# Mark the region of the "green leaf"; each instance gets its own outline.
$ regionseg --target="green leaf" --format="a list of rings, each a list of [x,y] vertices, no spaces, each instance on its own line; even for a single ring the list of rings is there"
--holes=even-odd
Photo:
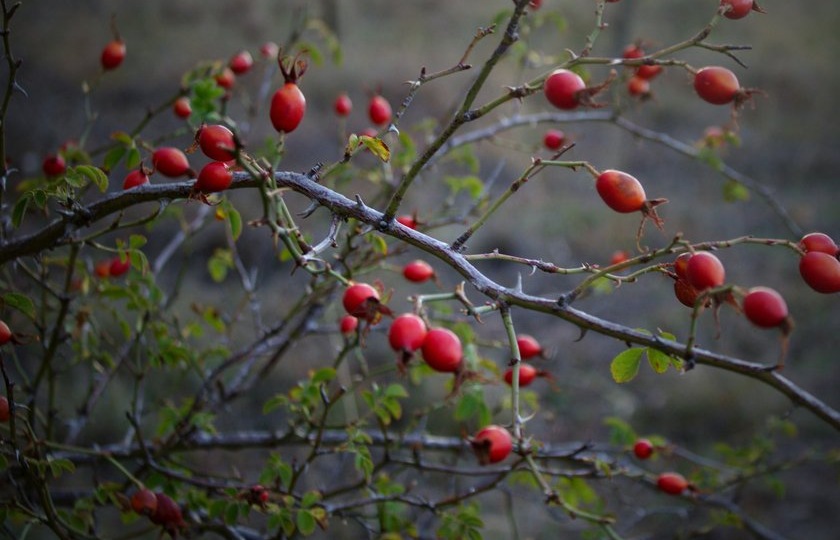
[[[111,139],[120,143],[124,146],[129,147],[134,145],[134,141],[130,134],[122,131],[118,131],[111,134]]]
[[[315,384],[327,383],[333,380],[336,376],[336,369],[329,367],[318,369],[311,377],[311,382]]]
[[[473,391],[463,393],[454,411],[453,416],[456,421],[461,422],[469,420],[475,416],[479,415],[482,407],[486,407],[483,396],[478,393]]]
[[[397,383],[393,383],[386,388],[385,392],[385,396],[391,398],[408,398],[408,393],[403,386]]]
[[[31,319],[35,320],[36,310],[33,301],[28,297],[19,293],[10,292],[3,295],[3,303],[7,306],[22,312]]]
[[[121,160],[128,150],[123,146],[120,146],[113,148],[107,152],[103,160],[103,169],[107,171],[112,170]]]
[[[723,170],[723,161],[714,149],[708,147],[704,147],[698,150],[697,157],[698,159],[712,168],[718,171]]]
[[[341,45],[339,40],[335,33],[320,19],[310,19],[307,24],[307,28],[316,32],[321,38],[332,56],[332,60],[336,65],[340,65],[343,62]]]
[[[356,149],[360,143],[359,141],[359,137],[356,133],[351,133],[348,138],[347,144],[345,146],[344,153],[348,155],[353,153]]]
[[[48,463],[51,473],[54,478],[60,477],[63,472],[67,472],[71,473],[75,471],[75,466],[71,460],[67,459],[48,459]]]
[[[210,503],[207,510],[210,518],[214,519],[219,517],[223,515],[228,505],[228,501],[221,499],[216,499]]]
[[[280,407],[287,405],[288,401],[288,397],[282,394],[278,394],[268,399],[263,406],[262,410],[263,414],[267,414]]]
[[[483,193],[484,189],[484,185],[481,179],[476,176],[469,175],[460,177],[452,176],[445,177],[444,180],[449,187],[452,194],[455,195],[462,191],[467,191],[472,199],[478,199]]]
[[[303,509],[298,511],[296,518],[297,529],[305,536],[308,536],[314,533],[317,525],[317,522],[311,512],[307,509]]]
[[[239,515],[239,504],[235,502],[227,505],[224,515],[224,522],[228,525],[232,525],[236,523],[238,519]]]
[[[399,150],[395,152],[394,161],[397,166],[407,166],[413,162],[416,159],[417,155],[415,144],[407,132],[401,131],[399,135],[400,146]]]
[[[15,228],[19,227],[25,215],[29,205],[31,198],[30,193],[25,193],[15,204],[12,213],[12,223]]]
[[[625,446],[633,444],[638,437],[632,427],[626,422],[620,418],[616,417],[608,417],[603,420],[604,424],[610,428],[609,440],[612,445]]]
[[[726,202],[740,202],[749,200],[750,196],[749,190],[742,184],[733,180],[730,180],[725,183],[723,187],[723,197]]]
[[[233,268],[233,256],[230,250],[219,248],[217,248],[209,259],[207,264],[210,275],[213,280],[218,283],[222,282],[225,278],[229,270]]]
[[[666,372],[671,364],[671,357],[668,355],[658,350],[650,348],[646,348],[646,353],[650,366],[656,373],[661,374]]]
[[[127,169],[134,169],[138,167],[142,161],[142,157],[140,151],[136,147],[132,147],[128,152],[125,165]]]
[[[149,263],[147,258],[145,254],[141,251],[137,250],[131,250],[128,254],[132,267],[136,268],[145,274],[149,267]]]
[[[270,530],[273,529],[282,528],[285,536],[290,537],[295,533],[295,525],[289,510],[284,508],[282,508],[275,513],[271,515],[267,521],[267,525]]]
[[[379,138],[371,137],[367,135],[361,135],[359,138],[364,145],[375,155],[382,161],[387,163],[390,159],[390,150],[387,144]]]
[[[227,200],[225,201],[226,217],[227,221],[230,227],[232,237],[234,241],[238,240],[242,231],[242,220],[241,215],[231,203]]]
[[[300,503],[302,508],[309,508],[321,500],[322,496],[320,492],[314,490],[312,491],[307,491],[302,498]]]
[[[32,199],[36,206],[40,209],[45,209],[48,199],[47,193],[43,190],[39,190],[32,191]]]
[[[79,165],[72,170],[82,175],[97,186],[101,192],[105,192],[107,190],[109,181],[105,173],[97,167],[86,165]]]
[[[145,236],[137,234],[133,234],[129,237],[129,241],[128,245],[130,249],[139,249],[143,247],[147,243],[147,239]]]
[[[641,348],[630,348],[620,353],[612,360],[610,369],[613,379],[618,383],[625,383],[630,381],[637,375],[642,354],[645,350]]]
[[[388,255],[388,247],[386,241],[381,236],[377,234],[372,233],[367,235],[366,234],[366,239],[372,246],[378,252],[383,255]]]

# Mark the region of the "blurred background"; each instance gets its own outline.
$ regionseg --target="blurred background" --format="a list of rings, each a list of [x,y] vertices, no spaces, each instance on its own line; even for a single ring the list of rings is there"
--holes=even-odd
[[[18,80],[28,96],[16,95],[7,118],[9,157],[27,175],[38,175],[42,158],[85,130],[88,106],[97,116],[91,127],[89,148],[104,144],[113,131],[137,124],[146,112],[176,95],[182,74],[201,61],[225,60],[243,48],[256,56],[263,41],[285,42],[303,10],[320,16],[336,30],[344,59],[313,64],[300,84],[307,97],[307,117],[289,142],[283,168],[300,172],[339,159],[342,146],[331,104],[338,92],[347,91],[355,105],[347,127],[357,132],[368,127],[365,111],[368,95],[378,90],[396,106],[423,65],[431,72],[455,65],[478,27],[488,26],[511,2],[268,0],[148,0],[143,2],[43,0],[24,2],[13,24],[12,47],[23,62]],[[666,224],[664,234],[648,225],[643,244],[659,247],[680,231],[690,242],[736,238],[744,235],[797,240],[801,233],[819,230],[840,240],[838,95],[840,91],[839,3],[763,0],[767,13],[719,23],[710,42],[752,45],[753,49],[736,53],[747,69],[711,51],[694,49],[677,55],[697,67],[714,64],[735,70],[743,86],[762,89],[738,117],[740,143],[720,150],[725,162],[769,191],[798,227],[793,232],[760,195],[733,204],[723,199],[724,178],[711,168],[602,122],[530,125],[512,130],[476,147],[482,180],[496,179],[491,190],[498,194],[528,166],[532,155],[548,155],[540,146],[546,128],[562,129],[576,144],[567,159],[586,159],[601,169],[622,169],[641,179],[649,196],[670,199],[659,211]],[[616,415],[642,434],[659,434],[700,454],[715,455],[714,442],[744,443],[764,433],[770,416],[791,419],[799,428],[799,436],[782,441],[779,458],[837,447],[837,433],[756,382],[703,366],[685,374],[657,375],[643,365],[637,380],[619,386],[610,379],[609,362],[624,346],[591,334],[578,342],[578,329],[534,313],[514,312],[517,330],[537,336],[550,356],[539,366],[552,374],[557,388],[539,387],[541,412],[528,428],[548,441],[604,440],[609,430],[600,419]],[[606,212],[583,173],[552,169],[531,180],[467,246],[471,254],[491,251],[544,260],[566,267],[607,263],[615,250],[635,250],[636,217]],[[730,281],[744,286],[765,285],[781,290],[796,321],[784,374],[835,408],[840,407],[840,298],[813,293],[798,277],[796,256],[784,248],[743,246],[719,252]],[[758,481],[740,503],[770,527],[792,538],[831,538],[836,524],[837,470],[809,461],[791,473],[777,473],[789,489],[780,497]],[[717,0],[630,0],[610,5],[593,56],[619,56],[626,45],[642,38],[648,51],[677,42],[697,33],[713,15]],[[668,69],[652,83],[653,97],[645,103],[628,99],[619,84],[606,100],[624,108],[627,119],[693,145],[707,127],[729,122],[729,109],[699,101],[684,70]],[[688,333],[689,312],[673,298],[670,279],[650,275],[636,283],[580,300],[576,307],[619,323],[671,332],[683,341]],[[698,345],[751,361],[774,364],[780,347],[775,332],[757,330],[730,309],[722,309],[720,339],[709,315],[700,320]],[[579,50],[593,25],[594,2],[546,0],[537,15],[559,14],[565,23],[563,31],[548,23],[522,37],[548,54],[561,55],[564,49]],[[425,118],[442,122],[474,75],[469,71],[424,85],[401,122],[422,149],[424,133],[408,127]],[[251,145],[273,135],[263,103],[251,103],[246,96],[259,91],[264,63],[237,82],[253,92],[234,90],[230,115],[250,119],[241,125]],[[293,280],[278,261],[268,237],[246,232],[242,255],[261,271],[261,290],[280,296]],[[478,266],[499,283],[512,286],[521,274],[525,291],[552,297],[574,286],[576,280],[563,276],[529,275],[525,267],[487,262]],[[441,177],[459,172],[458,165],[443,165],[426,173],[404,204],[422,215],[432,214],[447,195]],[[496,71],[477,102],[482,103],[548,69],[506,62]],[[111,38],[109,20],[113,14],[129,51],[122,67],[97,82],[100,48]],[[556,538],[550,517],[521,522],[523,537]],[[540,95],[501,107],[499,115],[545,111],[548,105]],[[149,133],[170,133],[183,124],[163,114],[147,128]],[[197,269],[193,286],[210,298],[228,295],[223,288],[208,290],[203,267]],[[498,42],[495,35],[480,42],[469,60],[478,65]],[[300,352],[307,360],[336,345],[326,337],[307,341],[313,350]],[[501,324],[491,316],[477,331],[488,340],[500,339]],[[391,353],[373,339],[367,356],[391,362]],[[442,240],[452,241],[464,227],[458,224],[433,231]],[[215,245],[212,235],[200,237],[193,256],[211,252]],[[437,266],[444,287],[452,287],[460,278]],[[593,82],[605,79],[607,68],[590,69]],[[164,239],[152,238],[148,247],[152,259]],[[346,185],[345,196],[366,189],[362,183]],[[192,138],[186,133],[169,142],[186,147]],[[257,202],[244,198],[238,201],[247,220],[249,207]],[[86,104],[81,81],[95,85]],[[257,408],[272,390],[246,404]],[[398,276],[383,274],[379,279],[396,285]],[[504,354],[490,350],[486,356],[503,360]],[[502,388],[489,397],[502,400]],[[464,131],[488,125],[484,120]]]

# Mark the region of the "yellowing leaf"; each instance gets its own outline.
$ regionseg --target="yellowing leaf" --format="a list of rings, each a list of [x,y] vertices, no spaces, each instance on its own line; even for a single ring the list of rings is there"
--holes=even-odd
[[[365,135],[361,135],[360,138],[361,142],[375,155],[383,162],[388,162],[390,159],[390,150],[386,143],[384,143],[381,139]]]

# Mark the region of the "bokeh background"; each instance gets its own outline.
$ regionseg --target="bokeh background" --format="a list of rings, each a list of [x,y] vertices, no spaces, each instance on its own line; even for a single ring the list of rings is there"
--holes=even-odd
[[[352,131],[367,128],[364,107],[369,92],[379,90],[395,105],[406,95],[406,81],[417,76],[422,65],[433,71],[454,65],[479,26],[487,26],[510,2],[385,1],[149,0],[142,2],[25,0],[12,29],[14,53],[23,60],[19,80],[28,96],[15,96],[7,127],[10,159],[26,174],[37,174],[43,156],[83,132],[87,115],[81,80],[96,80],[100,47],[110,38],[109,19],[113,13],[129,51],[123,67],[98,82],[88,104],[98,115],[88,136],[92,146],[106,142],[109,133],[138,123],[147,109],[168,100],[178,90],[181,74],[199,62],[225,59],[242,48],[256,55],[264,40],[285,41],[303,9],[322,15],[341,39],[343,59],[312,66],[300,84],[308,101],[307,118],[288,143],[284,168],[303,171],[341,156],[331,104],[338,92],[346,90],[357,105],[347,124]],[[818,229],[840,240],[838,95],[840,91],[839,3],[763,0],[767,14],[752,14],[742,21],[723,21],[712,36],[713,43],[750,44],[754,49],[736,54],[749,68],[703,49],[678,54],[693,65],[720,64],[735,69],[743,85],[763,89],[739,116],[741,145],[723,150],[725,162],[771,191],[803,233]],[[609,377],[609,362],[623,345],[590,334],[578,342],[578,329],[544,316],[514,312],[517,328],[538,337],[551,356],[541,367],[551,372],[557,388],[541,387],[540,414],[528,427],[549,441],[604,439],[608,435],[602,417],[619,416],[643,434],[659,434],[700,454],[715,455],[715,441],[745,442],[762,432],[770,415],[792,419],[800,429],[798,437],[784,440],[781,456],[837,448],[838,434],[758,383],[702,366],[686,374],[656,375],[643,367],[636,381],[618,386]],[[679,231],[690,241],[729,239],[745,235],[798,240],[761,196],[730,204],[722,196],[724,179],[709,167],[601,122],[519,127],[477,147],[482,179],[497,175],[494,191],[502,190],[541,152],[540,141],[546,127],[560,128],[577,143],[569,159],[587,159],[597,167],[624,169],[643,181],[649,196],[670,199],[660,212],[666,222],[665,234],[648,227],[644,243],[658,247]],[[636,218],[606,212],[582,173],[549,171],[529,182],[469,244],[470,252],[500,251],[572,267],[584,262],[604,264],[616,249],[635,249]],[[796,320],[785,374],[836,408],[840,406],[840,298],[815,294],[799,279],[796,258],[786,249],[745,246],[720,252],[730,281],[747,286],[764,284],[782,291]],[[781,498],[759,484],[744,495],[743,507],[790,538],[831,538],[838,508],[838,470],[808,462],[794,471],[777,475],[790,486]],[[700,30],[715,10],[716,0],[627,0],[611,6],[593,55],[618,56],[625,45],[641,37],[652,49],[682,40]],[[700,139],[706,126],[727,123],[729,109],[705,104],[695,96],[684,70],[668,70],[653,82],[654,97],[641,105],[616,95],[631,120],[689,143]],[[670,331],[683,340],[688,332],[689,313],[673,299],[669,280],[651,276],[631,285],[581,300],[578,307],[627,325]],[[709,316],[700,323],[699,345],[749,360],[774,363],[779,352],[775,333],[754,330],[732,310],[723,309],[720,339]],[[557,11],[565,20],[565,31],[542,30],[526,37],[553,54],[580,47],[592,26],[594,2],[545,0],[541,12]],[[405,127],[424,118],[442,120],[473,76],[468,72],[425,85],[402,120]],[[285,288],[294,283],[265,235],[246,233],[245,260],[261,270],[261,292],[282,302]],[[532,275],[518,266],[488,263],[480,267],[501,283],[513,285],[520,274],[526,291],[553,296],[573,286],[572,278]],[[426,173],[405,204],[423,214],[433,212],[445,195],[444,167]],[[508,62],[495,73],[479,101],[541,73],[545,68],[523,68]],[[332,337],[308,339],[290,373],[274,382],[285,387],[336,343]],[[559,527],[544,517],[521,521],[523,537],[555,538]],[[266,114],[257,114],[241,127],[256,145],[272,133]],[[200,264],[192,285],[208,301],[230,294],[211,282]],[[110,418],[105,412],[91,438],[121,435],[121,412]],[[546,110],[541,96],[503,106],[502,115]],[[217,245],[211,235],[199,236],[191,256],[199,260]],[[149,127],[149,132],[166,133],[181,125],[164,114]],[[501,325],[491,318],[478,331],[488,340],[500,338]],[[478,64],[497,42],[494,36],[478,44],[471,59]],[[367,356],[391,362],[391,354],[373,339]],[[265,103],[243,102],[235,92],[231,111],[265,108]],[[265,389],[242,407],[257,410],[274,389]],[[435,231],[444,241],[456,238],[462,227],[450,226]],[[253,90],[260,86],[259,69],[239,81]],[[453,286],[459,278],[438,268],[444,286]],[[150,258],[165,239],[151,237]],[[592,68],[593,80],[601,80],[607,71]],[[366,188],[348,184],[345,195]],[[245,214],[254,200],[240,199]],[[187,146],[188,134],[171,142]],[[383,274],[382,281],[397,283],[396,276]],[[543,515],[536,498],[534,515]],[[236,410],[224,422],[235,423]]]

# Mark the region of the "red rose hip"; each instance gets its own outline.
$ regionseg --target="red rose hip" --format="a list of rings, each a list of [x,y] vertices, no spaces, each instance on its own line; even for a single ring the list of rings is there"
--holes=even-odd
[[[546,148],[550,150],[559,150],[562,146],[565,140],[565,134],[559,130],[551,129],[546,132],[543,137],[543,143]]]
[[[388,336],[389,344],[394,351],[401,352],[413,352],[419,349],[423,345],[427,332],[425,322],[418,316],[411,313],[406,313],[395,318],[389,329]]]
[[[824,233],[818,232],[814,232],[804,235],[798,245],[803,251],[807,252],[816,251],[826,253],[830,255],[837,255],[840,249],[831,237]]]
[[[306,108],[306,102],[305,97],[296,83],[292,82],[287,82],[278,90],[277,90],[272,98],[270,109],[270,117],[273,127],[279,132],[283,132],[288,133],[294,131],[299,125],[303,118]]]
[[[185,96],[183,96],[175,100],[173,104],[173,112],[177,117],[187,119],[192,113],[191,102],[189,98]]]
[[[673,495],[680,495],[687,489],[689,484],[685,478],[678,473],[672,472],[664,472],[657,477],[657,485],[662,492]]]
[[[720,6],[722,7],[726,6],[728,10],[724,12],[724,17],[735,20],[745,17],[753,10],[753,0],[720,0]]]
[[[142,169],[138,169],[132,171],[128,173],[124,180],[123,187],[124,190],[130,189],[134,187],[146,184],[149,182],[149,178]]]
[[[215,161],[209,163],[203,167],[199,173],[194,186],[194,190],[206,193],[211,193],[223,191],[229,187],[232,181],[233,175],[226,163],[219,161]]]
[[[463,354],[460,340],[456,334],[447,328],[438,327],[428,330],[422,346],[422,353],[424,361],[434,370],[440,372],[456,372],[461,367]]]
[[[369,103],[368,110],[369,117],[372,123],[378,126],[386,125],[391,120],[392,114],[392,110],[389,102],[382,96],[377,94],[372,97]]]
[[[651,457],[654,451],[654,447],[650,440],[643,438],[636,441],[633,447],[633,452],[636,457],[643,460],[647,459]]]
[[[489,425],[480,430],[470,442],[479,460],[480,464],[484,465],[501,462],[510,455],[513,447],[512,438],[508,430],[498,425]]]
[[[615,170],[605,170],[597,177],[595,185],[598,193],[607,206],[619,213],[629,213],[642,210],[646,200],[645,192],[640,182],[634,177],[624,172]]]
[[[409,281],[417,283],[422,283],[427,281],[435,276],[434,268],[425,261],[419,259],[407,263],[403,268],[403,276]]]
[[[154,492],[146,488],[142,488],[135,492],[130,499],[130,503],[133,511],[139,514],[149,516],[154,515],[157,509],[157,498]]]
[[[349,115],[352,109],[352,101],[346,93],[341,93],[336,99],[334,103],[334,110],[337,115],[341,117],[345,117]]]
[[[800,274],[806,283],[814,290],[821,293],[828,294],[840,292],[840,260],[833,256],[819,251],[810,251],[803,256],[800,260],[799,267]]]
[[[525,387],[530,385],[540,373],[537,369],[530,364],[524,363],[520,363],[519,374],[519,387]],[[508,386],[513,384],[513,367],[509,367],[505,372],[503,377]]]
[[[102,51],[100,59],[102,67],[105,71],[116,69],[123,61],[126,54],[126,48],[125,43],[121,40],[114,40],[105,45]]]
[[[152,156],[152,164],[156,170],[165,176],[173,178],[183,176],[189,172],[189,162],[185,154],[177,148],[171,147],[164,147],[156,149]]]
[[[49,155],[44,161],[42,165],[42,169],[45,175],[51,177],[63,175],[66,170],[66,163],[64,159],[61,155]]]
[[[344,309],[348,314],[358,318],[370,321],[374,319],[377,313],[380,300],[379,292],[375,288],[368,284],[364,283],[351,284],[345,291],[342,300]]]
[[[546,78],[543,88],[544,95],[549,102],[556,107],[565,110],[571,110],[577,108],[580,104],[580,92],[586,89],[585,83],[581,77],[574,72],[564,69],[558,69],[553,72]]]
[[[737,78],[733,72],[726,68],[717,66],[702,67],[695,75],[694,80],[694,87],[698,95],[704,100],[712,104],[721,105],[733,102],[741,89]]]
[[[543,349],[537,340],[533,337],[527,334],[519,334],[517,337],[517,345],[519,349],[521,359],[526,360],[543,355]]]
[[[686,272],[688,283],[697,290],[701,292],[705,290],[723,285],[725,281],[725,270],[723,265],[719,259],[714,255],[708,252],[697,252],[688,261]]]
[[[218,161],[230,161],[235,159],[235,144],[234,135],[232,131],[223,125],[217,124],[204,126],[199,130],[198,137],[199,146],[204,154],[211,159]]]
[[[750,289],[744,298],[742,307],[745,315],[749,321],[758,326],[764,328],[772,328],[782,325],[788,317],[788,309],[786,303],[781,295],[773,289],[766,287],[755,287]]]

